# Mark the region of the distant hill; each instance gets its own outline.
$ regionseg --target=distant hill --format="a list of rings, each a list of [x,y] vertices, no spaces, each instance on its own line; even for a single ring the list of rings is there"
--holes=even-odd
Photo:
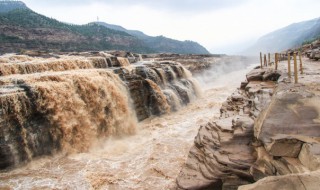
[[[301,46],[304,42],[311,41],[319,37],[320,37],[320,18],[310,20],[306,21],[292,24],[288,26],[275,31],[268,34],[260,38],[254,45],[254,46],[249,49],[249,52],[256,53],[260,51],[267,52],[275,52],[284,50]]]
[[[16,52],[24,49],[33,50],[62,51],[86,51],[107,50],[111,50],[115,49],[146,53],[154,51],[145,44],[139,39],[124,32],[114,30],[103,27],[96,24],[76,25],[66,24],[39,14],[27,8],[20,8],[22,2],[18,1],[3,1],[0,3],[6,3],[6,8],[4,9],[1,5],[0,22],[0,52]],[[3,11],[8,9],[8,7],[16,7],[18,8],[7,11]]]
[[[123,27],[118,25],[110,24],[103,22],[92,22],[92,23],[100,25],[108,28],[111,29],[125,32],[131,35],[142,38],[146,37],[150,37],[149,36],[140,31],[136,30],[128,30]]]
[[[210,53],[201,46],[194,42],[181,42],[169,39],[169,40],[173,45],[168,42],[167,48],[161,47],[160,49],[157,42],[151,41],[147,43],[143,38],[146,35],[139,31],[132,31],[128,32],[125,28],[110,27],[106,27],[96,23],[92,23],[84,25],[79,25],[67,24],[51,18],[46,17],[31,10],[22,1],[10,1],[0,1],[0,53],[17,52],[24,50],[37,50],[62,52],[69,51],[88,51],[111,50],[121,50],[130,51],[138,53],[156,53],[160,52],[183,53],[192,53],[196,54],[203,53]],[[177,43],[181,43],[179,49],[175,48]],[[202,51],[198,51],[202,48]]]
[[[168,52],[175,53],[187,54],[188,53],[193,54],[191,53],[198,54],[210,54],[206,48],[205,48],[196,42],[190,41],[180,41],[164,37],[165,36],[159,36],[155,37],[149,36],[140,31],[136,30],[128,30],[121,26],[117,25],[110,24],[103,22],[94,22],[94,23],[111,29],[125,32],[140,39],[146,44],[157,52],[160,53],[164,53]]]

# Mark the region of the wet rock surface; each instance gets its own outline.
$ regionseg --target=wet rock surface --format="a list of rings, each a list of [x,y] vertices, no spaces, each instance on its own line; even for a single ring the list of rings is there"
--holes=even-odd
[[[177,179],[177,184],[180,189],[238,189],[244,190],[249,189],[318,189],[319,185],[319,132],[320,97],[319,86],[320,76],[316,71],[320,67],[314,62],[306,62],[305,67],[305,74],[299,77],[299,84],[292,84],[286,74],[285,64],[280,65],[280,72],[270,69],[255,69],[246,75],[248,81],[241,83],[241,88],[228,98],[221,108],[221,116],[219,120],[210,122],[206,126],[201,126],[193,146],[190,151],[187,162],[181,171]]]

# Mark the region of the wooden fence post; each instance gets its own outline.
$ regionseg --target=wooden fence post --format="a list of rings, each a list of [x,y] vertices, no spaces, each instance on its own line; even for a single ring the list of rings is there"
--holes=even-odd
[[[300,71],[302,75],[303,73],[303,67],[302,60],[301,51],[299,51],[299,55],[300,65]]]
[[[278,68],[278,53],[275,53],[275,70],[279,69]]]
[[[287,55],[288,57],[288,75],[291,80],[291,66],[290,61],[291,57],[289,51]]]
[[[267,58],[265,53],[264,56],[264,66],[267,67]]]
[[[296,53],[293,54],[294,58],[294,71],[295,79],[295,83],[298,83],[298,71],[297,64]]]
[[[260,52],[260,60],[261,70],[263,68],[262,61],[262,52]]]

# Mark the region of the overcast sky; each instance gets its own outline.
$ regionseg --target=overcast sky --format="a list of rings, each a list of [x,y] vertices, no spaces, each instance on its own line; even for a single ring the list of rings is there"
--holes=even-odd
[[[155,36],[161,35],[180,40],[191,40],[196,41],[207,48],[212,53],[234,53],[239,52],[246,48],[261,36],[272,31],[290,24],[319,17],[320,0],[216,0],[110,0],[23,0],[27,6],[37,12],[64,22],[79,24],[83,24],[94,21],[99,17],[99,20],[107,23],[120,25],[128,29],[133,29],[140,30],[148,35]]]

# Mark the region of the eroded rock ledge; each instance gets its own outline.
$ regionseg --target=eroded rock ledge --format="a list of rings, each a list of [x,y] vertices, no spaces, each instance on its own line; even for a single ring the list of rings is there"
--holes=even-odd
[[[221,115],[219,119],[200,127],[198,134],[195,139],[194,145],[190,150],[187,161],[177,179],[177,184],[180,189],[239,189],[243,190],[252,189],[304,189],[318,189],[319,185],[320,147],[319,143],[320,131],[320,122],[319,118],[320,108],[320,85],[319,74],[314,69],[320,67],[311,63],[305,67],[306,74],[300,77],[301,84],[292,84],[284,73],[280,78],[280,73],[270,69],[256,69],[247,74],[247,81],[241,84],[241,89],[236,90],[221,107]],[[280,70],[285,71],[285,67],[281,65]]]

